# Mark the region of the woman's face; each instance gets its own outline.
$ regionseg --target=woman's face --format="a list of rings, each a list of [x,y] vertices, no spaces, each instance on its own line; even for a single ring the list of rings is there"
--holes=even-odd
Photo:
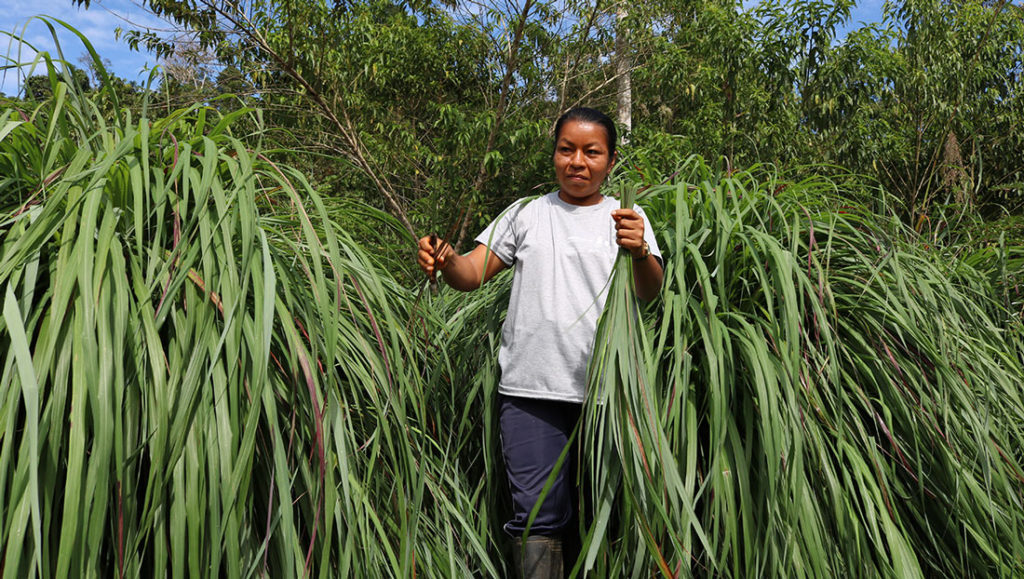
[[[584,121],[567,121],[562,127],[555,144],[554,165],[560,189],[559,196],[565,202],[576,205],[592,205],[600,202],[601,196],[599,192],[601,184],[612,168],[614,161],[609,152],[608,135],[604,127],[598,124]]]

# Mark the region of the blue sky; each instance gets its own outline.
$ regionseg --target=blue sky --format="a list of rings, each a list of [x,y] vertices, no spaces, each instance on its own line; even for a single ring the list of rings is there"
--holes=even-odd
[[[34,15],[50,15],[65,21],[86,35],[102,58],[110,61],[112,72],[123,78],[144,83],[148,76],[147,69],[157,64],[155,57],[149,54],[131,51],[123,40],[115,39],[115,28],[120,27],[126,29],[148,27],[158,33],[169,32],[169,25],[145,10],[132,0],[92,0],[90,9],[76,8],[70,0],[3,0],[4,7],[0,12],[0,31],[13,32],[21,36],[23,26],[29,25],[23,37],[40,50],[54,52],[55,46],[52,36],[45,24],[37,19],[29,21]],[[881,18],[882,0],[860,0],[851,13],[850,28],[858,28],[861,23],[878,22]],[[78,58],[86,52],[78,38],[65,31],[57,30],[64,56],[78,67]],[[11,47],[8,37],[0,37],[0,52],[21,62],[30,62],[36,54],[23,45],[20,57],[16,55],[17,46]],[[13,71],[9,70],[5,74],[0,71],[0,92],[9,95],[16,94],[21,81]],[[755,4],[757,0],[744,0],[745,5]]]
[[[124,78],[144,83],[149,74],[142,71],[157,64],[153,55],[131,51],[123,40],[116,40],[114,31],[119,26],[125,29],[148,26],[159,32],[168,30],[168,25],[129,0],[92,0],[89,10],[75,7],[70,0],[2,0],[3,8],[0,12],[0,31],[22,35],[24,26],[24,38],[38,49],[55,55],[55,44],[51,33],[44,23],[31,17],[38,15],[54,16],[73,26],[86,36],[103,59],[110,61],[112,72]],[[67,60],[81,68],[78,58],[87,52],[79,39],[58,25],[57,30],[61,48]],[[27,46],[21,45],[21,54],[17,55],[18,45],[11,45],[9,36],[3,35],[0,39],[0,53],[21,63],[32,62],[36,53]],[[0,73],[0,92],[10,96],[17,93],[21,81],[12,69]]]
[[[863,24],[867,24],[880,22],[882,18],[882,8],[884,0],[860,0],[851,11],[851,18],[850,20],[851,28],[858,28]]]

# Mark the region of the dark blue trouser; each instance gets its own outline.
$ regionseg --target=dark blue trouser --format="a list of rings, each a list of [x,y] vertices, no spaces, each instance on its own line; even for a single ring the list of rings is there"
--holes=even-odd
[[[505,526],[505,531],[514,536],[522,535],[532,510],[537,502],[552,470],[566,446],[579,420],[582,406],[575,403],[549,401],[499,395],[502,448],[513,502],[514,516]],[[542,503],[529,530],[530,535],[561,535],[574,521],[576,494],[576,453],[573,447],[560,466],[555,481]]]

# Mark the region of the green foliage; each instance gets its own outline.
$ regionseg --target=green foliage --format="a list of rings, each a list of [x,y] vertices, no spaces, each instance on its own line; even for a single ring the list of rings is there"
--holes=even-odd
[[[189,107],[158,121],[124,115],[108,123],[94,102],[58,81],[53,95],[28,117],[7,109],[0,125],[0,294],[2,298],[0,377],[0,515],[5,576],[145,576],[159,569],[174,575],[408,576],[423,568],[453,576],[500,573],[491,561],[491,521],[486,515],[477,415],[426,362],[450,368],[443,350],[423,349],[409,311],[413,298],[327,217],[327,209],[302,175],[244,144],[230,130],[248,110],[224,117],[206,106]],[[414,319],[436,326],[420,309]],[[460,316],[487,306],[482,300]]]
[[[547,127],[524,104],[544,97],[533,60],[543,58],[546,29],[535,24],[553,13],[547,3],[529,2],[519,14],[496,4],[461,13],[444,5],[427,2],[408,3],[383,0],[338,4],[309,1],[282,3],[266,0],[242,4],[216,1],[196,3],[156,0],[147,3],[152,10],[196,32],[193,39],[200,52],[213,51],[223,64],[237,72],[234,85],[247,88],[250,103],[264,110],[264,121],[275,130],[266,134],[278,147],[303,154],[292,157],[329,196],[359,199],[394,215],[411,235],[419,230],[456,228],[457,237],[515,196],[509,194],[524,172],[536,174],[536,139]],[[128,41],[166,56],[181,54],[176,48],[156,37],[129,31]],[[507,170],[505,159],[524,159]],[[509,130],[500,130],[511,119]],[[514,29],[514,39],[505,38]]]
[[[22,98],[5,99],[5,104],[20,110],[33,109],[43,102],[54,97],[58,85],[62,83],[75,89],[68,94],[76,98],[80,95],[90,95],[93,103],[108,120],[121,111],[121,107],[128,108],[134,114],[140,113],[151,94],[150,90],[133,81],[127,81],[106,71],[109,61],[104,63],[83,35],[59,19],[44,17],[32,17],[25,25],[26,31],[30,25],[41,25],[46,27],[56,46],[53,56],[48,52],[37,52],[30,62],[20,62],[9,54],[3,57],[4,62],[0,67],[0,73],[20,75],[27,73],[19,94]],[[82,41],[86,50],[77,61],[86,68],[77,67],[69,61],[57,39],[57,27],[65,28]],[[22,44],[35,52],[36,48],[22,39],[8,32],[0,33],[10,39],[9,50],[20,55],[16,47]],[[45,72],[36,73],[41,67]]]
[[[927,250],[895,219],[879,219],[855,205],[803,204],[802,199],[835,199],[834,184],[821,178],[792,183],[765,169],[726,175],[694,159],[682,166],[676,180],[644,191],[652,221],[659,223],[668,261],[662,305],[645,335],[636,327],[630,301],[611,297],[599,328],[592,387],[606,402],[592,405],[586,435],[597,482],[621,475],[622,483],[598,485],[588,558],[579,564],[604,576],[683,575],[774,576],[1009,576],[1024,572],[1022,442],[1024,347],[1019,319],[1009,321],[986,277],[963,262]],[[617,271],[610,292],[628,290],[628,270]]]
[[[411,290],[399,283],[411,270],[405,222],[359,200],[374,171],[320,173],[316,185],[279,159],[296,156],[263,130],[260,111],[213,102],[138,116],[122,108],[113,82],[83,94],[61,60],[43,56],[52,95],[30,106],[17,102],[0,112],[0,513],[4,576],[178,575],[269,576],[502,576],[507,572],[501,526],[507,507],[495,425],[496,354],[509,286],[506,274],[472,295]],[[804,24],[823,29],[806,45],[778,21],[775,73],[748,87],[758,46],[737,43],[722,65],[684,68],[669,81],[690,84],[694,136],[642,125],[623,152],[613,189],[627,205],[636,192],[653,220],[667,260],[663,294],[638,317],[629,282],[629,259],[620,261],[599,331],[584,429],[584,546],[575,570],[597,576],[1014,576],[1024,573],[1024,400],[1020,284],[1024,255],[1013,237],[979,229],[976,244],[964,249],[938,225],[908,230],[887,206],[888,197],[842,169],[821,165],[735,170],[733,158],[755,159],[754,143],[791,144],[777,154],[790,162],[838,140],[840,115],[809,106],[806,96],[827,103],[838,53],[822,46],[840,13],[820,4]],[[473,171],[475,161],[442,168],[469,148],[508,196],[537,181],[546,162],[546,125],[524,110],[510,113],[496,133],[497,118],[455,79],[429,79],[427,73],[451,65],[459,39],[483,42],[473,28],[436,8],[360,4],[333,8],[347,30],[382,50],[404,48],[424,65],[346,45],[333,63],[290,54],[288,62],[347,77],[337,96],[361,115],[349,127],[382,175],[424,174],[406,190],[423,222],[457,222],[439,192]],[[712,59],[711,44],[681,16],[693,15],[720,39],[743,39],[756,20],[743,18],[731,29],[729,3],[686,3],[677,21],[666,23],[681,47],[658,66]],[[570,103],[605,70],[591,24],[579,23],[581,56],[558,103]],[[523,31],[526,72],[546,59],[549,11],[538,9]],[[901,70],[879,41],[897,34],[871,28],[849,41],[864,57]],[[278,127],[318,136],[326,122],[267,105]],[[734,156],[713,166],[684,152],[705,137]],[[294,105],[280,76],[270,71],[260,79],[261,99]],[[889,81],[863,73],[863,95],[830,106],[851,107]],[[796,45],[815,66],[792,70],[779,56]],[[869,129],[848,134],[865,142],[886,121],[854,116]],[[477,201],[470,220],[486,220],[498,198]],[[241,68],[223,82],[246,86],[256,73]],[[485,92],[494,70],[469,66]],[[759,114],[742,114],[742,102],[774,103]],[[324,200],[318,191],[334,185],[350,196]],[[348,67],[375,57],[386,70]],[[640,48],[663,29],[636,33]],[[381,132],[406,148],[389,153]],[[906,146],[896,135],[877,151]],[[493,133],[498,146],[472,148]],[[940,204],[953,214],[967,205]],[[885,115],[882,103],[864,115]]]
[[[848,25],[851,1],[765,0],[746,13],[731,3],[709,1],[654,8],[639,25],[647,33],[632,35],[638,68],[633,75],[635,133],[640,137],[662,133],[677,137],[683,154],[698,153],[712,159],[724,154],[735,167],[770,162],[781,166],[830,164],[875,179],[901,200],[903,218],[912,224],[923,215],[935,218],[942,207],[955,203],[986,217],[998,213],[998,204],[1019,213],[1022,163],[1021,94],[1024,24],[1021,6],[1008,2],[916,0],[887,4],[883,22],[850,28],[841,40],[839,31]]]
[[[590,1],[456,4],[378,0],[345,3],[256,1],[250,2],[151,0],[148,7],[193,32],[197,53],[214,54],[236,73],[230,89],[261,109],[277,146],[305,153],[292,158],[327,196],[364,200],[398,218],[409,233],[454,228],[460,239],[534,184],[544,181],[549,121],[572,105],[584,104],[612,111],[618,106],[617,51],[624,50],[632,63],[633,137],[674,142],[678,153],[725,159],[736,168],[766,162],[782,166],[833,166],[876,180],[900,200],[902,218],[913,225],[954,203],[985,218],[1022,209],[1021,75],[1024,23],[1019,2],[912,0],[885,4],[883,21],[862,26],[849,22],[853,0],[765,0],[755,5],[727,0],[640,3],[619,23],[613,7]],[[170,57],[181,49],[151,34],[128,31],[128,41]],[[210,101],[210,95],[169,89],[177,97]],[[618,29],[628,31],[628,41],[616,46]]]
[[[33,75],[26,78],[24,84],[24,89],[27,100],[42,101],[52,96],[51,83],[51,78],[47,75]],[[78,92],[88,91],[90,88],[90,83],[86,72],[73,65],[68,64],[67,67],[73,83]]]
[[[988,4],[980,2],[951,3],[928,0],[915,0],[887,6],[885,28],[865,28],[851,35],[845,43],[831,51],[830,60],[821,70],[817,96],[824,113],[818,128],[825,137],[832,160],[851,169],[877,175],[884,184],[901,195],[907,215],[931,214],[937,206],[948,204],[1004,204],[1015,197],[1024,167],[1020,154],[1020,131],[1013,129],[1021,120],[1021,65],[1024,54],[1024,21],[1020,6],[1002,2]]]

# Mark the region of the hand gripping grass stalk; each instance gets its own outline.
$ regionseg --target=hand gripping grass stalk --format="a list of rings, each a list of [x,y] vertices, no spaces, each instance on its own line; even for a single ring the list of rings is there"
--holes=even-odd
[[[633,261],[628,251],[620,249],[609,284],[607,301],[598,325],[590,371],[588,396],[585,405],[583,454],[594,513],[585,513],[585,517],[594,519],[585,534],[584,552],[574,571],[602,575],[627,571],[635,575],[649,574],[645,561],[652,561],[661,575],[672,576],[678,572],[692,547],[691,536],[704,537],[692,510],[693,498],[680,476],[680,471],[661,422],[664,404],[655,390],[650,345],[641,323],[633,278]],[[636,197],[636,187],[627,184],[621,188],[621,208],[633,208]],[[673,187],[661,186],[648,191],[658,195]]]
[[[442,374],[425,372],[427,353],[405,326],[412,297],[329,216],[327,204],[304,177],[233,134],[233,125],[259,121],[250,109],[223,114],[203,103],[158,118],[104,117],[93,94],[78,94],[65,65],[48,60],[54,97],[0,112],[0,456],[0,577],[176,576],[383,577],[499,575],[491,559],[490,521],[481,505],[480,447],[473,392],[454,393]],[[449,366],[444,347],[428,353],[439,367]]]
[[[1010,318],[982,274],[956,258],[921,246],[910,231],[880,208],[870,212],[824,178],[787,182],[772,168],[722,175],[697,158],[684,163],[675,184],[651,189],[644,206],[658,231],[666,259],[665,282],[656,312],[641,326],[632,294],[631,259],[620,256],[597,333],[584,426],[583,475],[592,497],[584,516],[584,552],[575,570],[598,576],[887,576],[1016,576],[1024,571],[1024,514],[1022,352],[1020,322]]]
[[[387,252],[367,252],[349,235],[338,200],[322,199],[298,171],[273,163],[250,142],[232,136],[239,118],[249,135],[249,110],[224,114],[203,103],[160,118],[104,117],[93,95],[77,93],[68,71],[51,68],[53,98],[0,111],[0,577],[168,576],[503,577],[504,480],[495,438],[496,355],[511,271],[471,294],[443,291],[421,315],[423,329],[407,329],[416,294],[395,281]],[[693,157],[679,165],[675,182],[646,191],[644,202],[666,257],[662,296],[639,318],[628,256],[619,257],[596,340],[583,431],[583,551],[574,572],[595,577],[1017,577],[1024,576],[1024,350],[1018,304],[992,281],[1019,275],[1019,247],[962,261],[956,249],[928,248],[876,201],[879,191],[842,188],[825,178],[790,179],[766,167],[724,173]],[[619,176],[628,208],[636,179]]]

